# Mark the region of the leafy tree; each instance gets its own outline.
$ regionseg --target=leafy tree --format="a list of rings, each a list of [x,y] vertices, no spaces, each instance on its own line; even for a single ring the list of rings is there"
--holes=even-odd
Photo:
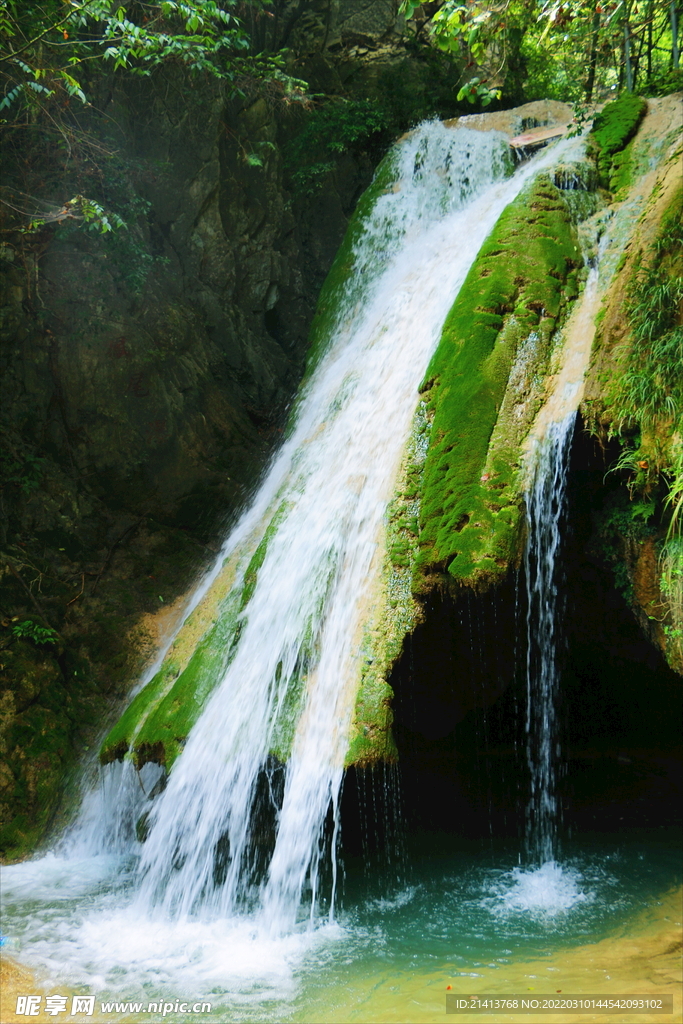
[[[490,0],[444,0],[429,21],[432,38],[437,47],[463,57],[465,64],[457,99],[486,106],[504,91],[513,99],[549,97],[567,100],[592,100],[597,89],[623,88],[633,91],[639,88],[660,92],[680,88],[677,0],[540,0],[503,0],[499,4]],[[401,9],[408,19],[414,16],[420,7],[418,0],[403,0]]]
[[[109,62],[113,70],[124,69],[135,74],[149,75],[161,63],[175,63],[222,78],[233,79],[247,68],[253,74],[283,75],[277,59],[251,55],[247,64],[244,59],[250,45],[248,36],[236,11],[239,0],[161,0],[160,4],[127,0],[116,6],[105,0],[69,0],[65,14],[63,2],[52,0],[39,4],[15,0],[0,0],[0,72],[4,81],[0,110],[7,110],[22,98],[27,103],[59,94],[87,102],[82,77],[85,69],[93,63]],[[268,0],[248,0],[248,5],[264,13]]]
[[[367,100],[327,104],[310,115],[300,133],[292,139],[286,148],[286,164],[291,174],[296,193],[301,196],[314,195],[323,187],[326,177],[336,167],[336,158],[354,146],[382,136],[389,126],[386,112],[376,103]]]
[[[586,99],[591,101],[596,83],[602,77],[603,84],[634,91],[640,83],[646,88],[671,67],[676,71],[678,64],[678,29],[675,0],[606,0],[571,0],[564,2],[545,0],[540,17],[545,23],[544,34],[559,48],[575,53],[575,63]]]
[[[0,123],[6,137],[19,137],[18,148],[25,147],[26,129],[37,129],[44,134],[61,136],[62,144],[70,151],[76,145],[90,147],[94,157],[103,149],[101,141],[79,127],[76,110],[90,107],[92,85],[104,73],[150,76],[160,65],[177,65],[193,73],[228,80],[236,90],[244,79],[264,78],[277,83],[283,94],[300,96],[305,84],[286,75],[283,55],[254,54],[242,18],[247,12],[255,16],[267,16],[269,0],[166,0],[152,3],[132,0],[112,4],[109,0],[0,0]],[[21,210],[33,229],[48,220],[77,219],[104,233],[123,224],[93,200],[79,194],[47,218]]]

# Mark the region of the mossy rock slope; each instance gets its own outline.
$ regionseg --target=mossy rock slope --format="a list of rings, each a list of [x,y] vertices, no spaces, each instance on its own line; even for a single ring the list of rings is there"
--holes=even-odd
[[[683,541],[681,535],[683,479],[683,191],[681,176],[683,133],[670,130],[674,119],[661,113],[680,115],[680,97],[652,101],[653,110],[660,103],[659,132],[663,141],[664,157],[635,183],[625,205],[638,199],[640,212],[621,261],[603,301],[581,410],[588,427],[604,441],[617,436],[622,451],[610,468],[623,485],[612,503],[596,514],[597,549],[612,570],[645,633],[659,647],[673,671],[683,674]],[[649,133],[653,144],[658,141],[654,129]]]
[[[513,404],[522,405],[532,391],[537,392],[531,411],[540,404],[554,334],[562,318],[567,302],[578,295],[578,272],[583,262],[571,216],[561,193],[545,174],[540,174],[503,213],[473,265],[445,323],[440,343],[421,386],[431,424],[429,444],[419,487],[420,511],[419,548],[415,584],[418,592],[428,588],[427,580],[435,575],[471,585],[479,585],[499,579],[519,557],[521,532],[521,433]],[[519,370],[515,393],[505,409],[504,400],[515,361]],[[528,412],[520,418],[530,427]]]
[[[169,769],[181,750],[209,695],[219,681],[233,649],[238,630],[236,621],[241,587],[231,590],[235,577],[234,564],[227,562],[195,610],[189,615],[172,644],[159,670],[134,698],[105,738],[100,749],[100,761],[104,764],[121,759],[131,752],[138,768],[148,761],[155,761]]]
[[[615,192],[622,184],[623,168],[620,160],[614,168],[615,158],[626,146],[634,136],[647,110],[647,102],[643,97],[625,92],[616,100],[606,105],[600,114],[595,118],[589,139],[589,149],[596,161],[601,183]]]

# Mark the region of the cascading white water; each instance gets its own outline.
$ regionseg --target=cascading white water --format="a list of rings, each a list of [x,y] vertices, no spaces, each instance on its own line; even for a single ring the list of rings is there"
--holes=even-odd
[[[577,412],[572,410],[562,421],[550,424],[544,438],[537,445],[534,455],[533,481],[526,497],[528,538],[525,553],[525,569],[527,592],[527,715],[526,719],[527,755],[531,779],[531,790],[527,813],[527,850],[532,861],[540,865],[554,861],[557,855],[558,817],[556,782],[559,745],[557,728],[558,670],[558,631],[562,610],[558,584],[561,528],[565,505],[569,453]]]
[[[327,821],[335,821],[357,676],[363,603],[381,537],[383,519],[418,399],[417,388],[437,343],[445,317],[479,249],[501,213],[538,170],[564,158],[579,140],[559,144],[504,180],[506,141],[501,134],[449,129],[436,121],[420,127],[397,146],[394,158],[395,184],[378,198],[353,252],[353,271],[338,302],[335,323],[325,352],[300,398],[292,428],[253,501],[227,541],[219,561],[271,525],[266,553],[242,615],[240,638],[232,661],[191,733],[163,792],[150,802],[145,796],[157,779],[133,777],[129,766],[106,769],[121,776],[110,791],[116,813],[90,800],[74,836],[57,852],[73,857],[68,868],[55,856],[7,871],[19,899],[27,883],[49,907],[56,877],[75,909],[16,918],[37,959],[52,968],[58,947],[60,968],[78,983],[115,989],[133,974],[141,986],[173,977],[192,989],[234,977],[237,990],[294,949],[297,920],[306,894],[311,916],[319,903],[318,878]],[[272,833],[265,844],[253,812],[257,789],[283,721],[296,726],[282,791],[274,800]],[[105,858],[108,890],[88,865],[104,847],[125,856]],[[147,839],[141,846],[131,825],[142,810],[149,810]],[[324,893],[331,911],[335,893]],[[334,833],[331,839],[334,878]]]
[[[505,140],[498,134],[448,130],[438,122],[423,126],[397,149],[397,186],[378,200],[354,253],[355,267],[371,276],[360,306],[358,275],[352,276],[346,301],[342,301],[330,347],[300,403],[296,425],[240,529],[263,512],[264,496],[282,510],[244,614],[239,648],[223,680],[193,730],[164,794],[155,802],[140,865],[142,901],[182,915],[201,907],[204,913],[230,914],[256,894],[250,885],[251,814],[256,784],[292,688],[302,679],[306,695],[287,770],[274,850],[259,898],[264,918],[277,931],[293,927],[306,885],[311,886],[313,907],[324,824],[340,788],[352,706],[360,609],[387,504],[417,400],[417,387],[437,342],[447,312],[481,244],[501,212],[535,170],[528,167],[510,181],[491,188],[492,179],[503,176]],[[216,883],[216,850],[223,858]]]
[[[327,353],[300,402],[296,425],[240,529],[262,517],[264,502],[282,509],[244,615],[239,647],[225,677],[193,731],[162,797],[155,804],[141,861],[142,899],[183,914],[199,907],[223,914],[232,912],[249,894],[250,823],[255,787],[292,688],[303,679],[305,704],[290,756],[275,846],[261,900],[265,919],[277,930],[292,927],[306,884],[314,891],[324,823],[340,789],[350,719],[360,606],[398,464],[417,399],[417,388],[452,300],[480,246],[501,211],[522,185],[522,177],[490,190],[491,181],[504,176],[505,139],[496,133],[454,132],[434,122],[419,129],[397,149],[397,184],[377,201],[354,253],[355,269],[337,315],[337,327]],[[224,855],[219,886],[214,883],[218,844]]]

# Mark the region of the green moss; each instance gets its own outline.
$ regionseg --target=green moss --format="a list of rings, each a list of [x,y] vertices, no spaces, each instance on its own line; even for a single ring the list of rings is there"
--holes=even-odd
[[[683,675],[683,536],[679,530],[674,530],[662,549],[660,557],[661,575],[659,583],[661,595],[668,605],[666,620],[662,626],[665,642],[667,661],[677,671]],[[683,491],[683,487],[680,487],[678,497]],[[681,462],[683,462],[683,451],[681,451]]]
[[[291,679],[281,705],[275,712],[276,717],[271,738],[269,752],[277,758],[283,764],[288,760],[302,709],[305,692],[306,675],[301,671]]]
[[[494,451],[489,450],[512,369],[523,345],[534,350],[519,385],[531,389],[534,375],[543,376],[550,350],[550,340],[567,301],[577,293],[576,270],[583,264],[577,240],[562,193],[542,174],[504,212],[472,267],[444,326],[442,337],[422,387],[431,420],[430,442],[421,483],[420,548],[416,589],[421,589],[420,577],[436,571],[471,584],[501,576],[518,554],[520,526],[519,437],[500,428]],[[514,418],[510,410],[510,430]]]
[[[631,185],[633,178],[633,156],[634,140],[632,139],[623,150],[615,154],[612,160],[612,167],[609,182],[610,191],[615,194],[627,189]]]
[[[241,552],[236,552],[230,560],[226,562],[202,601],[187,618],[171,646],[161,668],[152,679],[134,698],[106,737],[100,749],[100,761],[104,763],[123,758],[131,747],[146,720],[153,716],[187,668],[204,641],[213,635],[218,635],[222,618],[229,615],[241,592],[241,583],[235,584],[236,568],[240,560]],[[186,676],[184,683],[191,677]]]
[[[372,681],[366,675],[359,691],[355,707],[355,727],[351,737],[344,765],[366,766],[380,761],[393,762],[398,759],[398,753],[392,732],[393,714],[391,707],[393,691],[387,682],[373,675]]]
[[[137,767],[151,760],[171,768],[213,690],[223,677],[235,652],[241,632],[240,617],[252,596],[270,541],[288,512],[290,505],[283,501],[276,509],[244,572],[235,583],[235,566],[242,556],[236,552],[204,599],[182,627],[160,671],[134,699],[105,739],[99,756],[103,763],[122,758],[131,750]],[[283,761],[289,753],[303,694],[303,677],[293,682],[277,714],[274,730],[273,750]]]
[[[683,328],[680,323],[679,307],[683,299],[683,188],[679,187],[668,204],[649,257],[645,263],[637,261],[629,286],[627,312],[632,342],[622,360],[621,371],[610,389],[609,398],[617,423],[636,421],[652,439],[652,451],[646,451],[644,456],[662,469],[667,469],[667,454],[662,448],[662,434],[672,435],[672,428],[681,430],[683,425]]]
[[[472,268],[444,326],[441,342],[429,368],[394,496],[388,508],[382,568],[367,609],[362,662],[346,764],[364,765],[397,759],[397,751],[392,732],[392,691],[386,679],[402,650],[404,639],[422,619],[421,597],[450,571],[450,578],[473,584],[504,574],[521,549],[520,465],[523,442],[543,399],[553,339],[567,303],[577,295],[582,258],[565,196],[543,175],[504,212]]]
[[[133,699],[121,717],[107,735],[100,748],[100,759],[103,764],[122,759],[130,748],[141,722],[156,708],[180,672],[179,664],[174,660],[165,663],[160,670],[153,678]]]
[[[252,596],[257,583],[258,573],[264,561],[270,541],[285,517],[291,506],[288,502],[282,502],[277,509],[270,522],[246,569],[244,577],[244,585],[240,607],[244,608]]]
[[[221,612],[220,618],[199,644],[186,667],[166,693],[161,692],[160,699],[148,707],[142,724],[133,741],[134,759],[138,768],[150,759],[162,764],[169,770],[182,749],[191,729],[197,720],[210,694],[223,677],[236,647],[239,636],[237,625],[239,594],[233,594]]]
[[[641,217],[642,227],[633,236],[626,259],[620,262],[620,272],[602,310],[606,311],[599,332],[601,361],[593,366],[593,395],[584,405],[584,416],[597,436],[618,435],[622,453],[609,470],[620,475],[623,484],[596,524],[600,555],[613,567],[618,588],[650,621],[651,632],[674,671],[683,672],[683,597],[680,538],[683,521],[683,341],[679,307],[683,297],[683,190],[680,184],[680,150],[672,147]],[[645,562],[635,570],[647,544],[657,546],[658,581]],[[654,161],[660,148],[655,138],[651,147]],[[659,593],[651,584],[659,582]]]
[[[636,132],[639,125],[647,110],[647,102],[641,97],[631,93],[623,93],[618,99],[606,105],[603,110],[595,119],[589,140],[589,147],[595,157],[601,182],[606,187],[612,188],[611,175],[615,155],[625,148]],[[623,158],[616,170],[616,182],[620,183],[628,173],[629,158]]]
[[[235,649],[239,636],[238,616],[242,606],[242,586],[239,582],[230,590],[227,585],[234,577],[233,566],[227,566],[204,600],[186,621],[158,673],[137,695],[104,740],[100,752],[100,761],[104,763],[123,758],[131,748],[138,768],[150,759],[163,764],[169,769],[180,752],[190,730],[199,716],[208,697],[222,677]]]

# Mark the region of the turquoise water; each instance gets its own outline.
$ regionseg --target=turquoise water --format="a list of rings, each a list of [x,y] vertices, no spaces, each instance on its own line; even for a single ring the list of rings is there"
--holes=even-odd
[[[275,936],[251,917],[170,922],[160,917],[144,919],[136,908],[130,883],[132,862],[110,857],[66,861],[54,856],[4,869],[3,918],[11,955],[35,970],[47,993],[73,991],[96,994],[99,1000],[207,999],[213,1011],[196,1018],[174,1013],[173,1020],[244,1021],[428,1020],[442,1013],[447,984],[458,993],[493,991],[508,994],[522,986],[550,992],[563,988],[556,959],[578,948],[626,936],[642,925],[643,911],[657,915],[664,893],[681,884],[678,831],[659,828],[618,838],[591,837],[566,845],[563,863],[525,873],[510,849],[457,848],[457,837],[426,835],[406,855],[407,877],[397,885],[360,861],[345,861],[341,904],[333,922],[311,927],[303,920],[295,934]]]
[[[681,882],[680,838],[676,830],[661,829],[656,839],[649,833],[631,835],[618,843],[600,838],[569,845],[564,863],[525,873],[509,854],[487,852],[474,859],[470,851],[425,855],[415,867],[410,883],[380,896],[358,899],[347,886],[347,905],[338,918],[345,937],[308,957],[299,968],[300,989],[288,1016],[293,1020],[400,1020],[439,1019],[448,985],[454,993],[495,992],[506,994],[536,990],[551,993],[563,987],[568,968],[554,966],[560,956],[571,961],[574,948],[618,940],[643,929],[643,916],[656,920],[661,912],[663,894]],[[430,836],[434,845],[454,840]]]
[[[627,924],[632,915],[661,892],[682,882],[678,831],[663,829],[656,840],[651,834],[633,835],[618,843],[598,836],[592,841],[566,844],[562,864],[525,872],[514,853],[483,851],[476,858],[470,850],[450,854],[443,851],[422,858],[414,867],[409,884],[386,895],[355,902],[350,885],[349,906],[339,917],[359,933],[381,925],[384,949],[391,957],[412,956],[455,958],[466,972],[481,962],[499,957],[543,955],[568,943],[594,941]],[[445,844],[444,837],[431,837],[432,845]]]

